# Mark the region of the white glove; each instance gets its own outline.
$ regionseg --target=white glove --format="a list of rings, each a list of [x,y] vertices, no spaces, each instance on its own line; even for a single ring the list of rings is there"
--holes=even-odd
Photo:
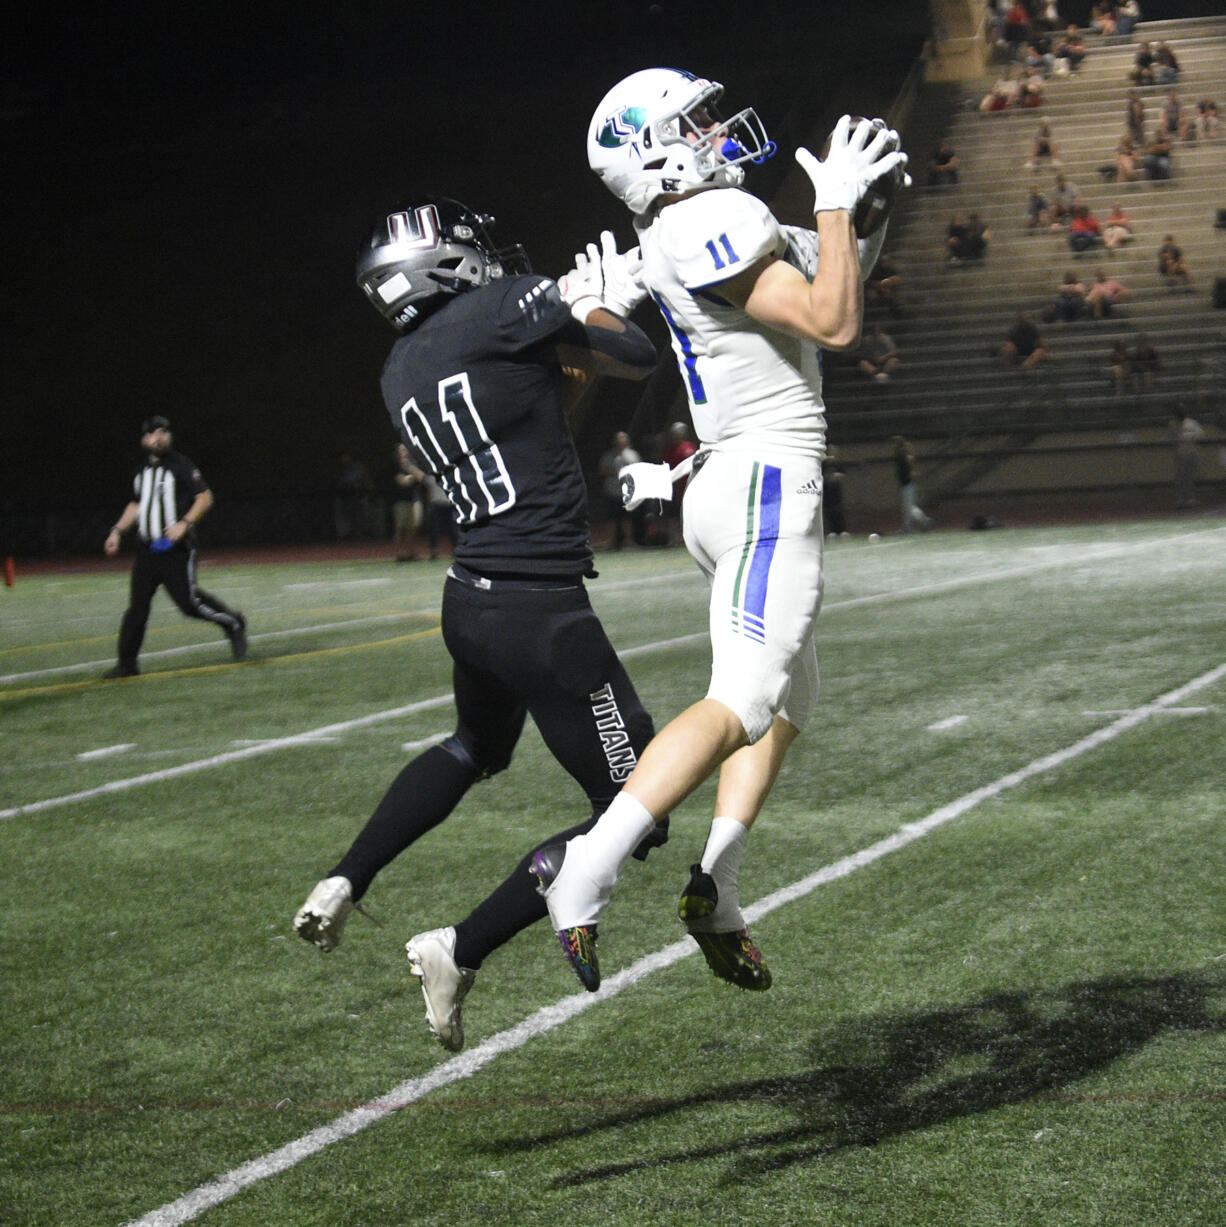
[[[600,248],[594,243],[587,243],[585,252],[576,254],[574,268],[557,282],[564,301],[570,306],[574,317],[583,324],[592,310],[604,308],[623,316],[627,315],[646,298],[646,292],[637,279],[643,264],[640,249],[636,247],[625,253],[618,253],[615,238],[611,231],[603,231],[600,237]]]
[[[581,323],[585,323],[590,312],[604,306],[602,298],[604,283],[599,252],[594,244],[588,243],[586,253],[576,253],[575,267],[559,279],[558,284],[562,299],[570,306],[573,317]]]
[[[623,253],[618,253],[615,235],[607,230],[601,233],[601,250],[600,263],[604,281],[603,300],[608,309],[622,316],[628,316],[647,296],[647,292],[639,280],[643,264],[640,248],[637,246]]]
[[[648,499],[671,501],[673,486],[672,472],[667,464],[640,462],[623,467],[619,472],[622,503],[626,510],[633,511]]]
[[[831,136],[829,153],[824,161],[818,159],[808,149],[801,147],[796,150],[795,158],[812,182],[815,193],[814,213],[837,210],[852,212],[870,183],[900,164],[905,166],[908,156],[899,149],[889,153],[881,152],[897,135],[883,125],[879,127],[869,122],[860,122],[854,131],[850,131],[850,115],[844,115],[839,120]]]

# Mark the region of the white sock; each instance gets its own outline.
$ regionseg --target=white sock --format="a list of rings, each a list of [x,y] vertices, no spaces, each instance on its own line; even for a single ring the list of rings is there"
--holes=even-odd
[[[565,862],[546,897],[555,930],[596,923],[607,903],[621,867],[655,825],[655,819],[637,799],[623,791],[615,799],[589,832],[567,841]]]
[[[736,819],[718,816],[712,820],[706,846],[700,862],[702,869],[714,879],[718,892],[717,906],[713,914],[695,926],[710,932],[733,932],[745,927],[739,902],[738,881],[741,864],[747,845],[748,829]]]

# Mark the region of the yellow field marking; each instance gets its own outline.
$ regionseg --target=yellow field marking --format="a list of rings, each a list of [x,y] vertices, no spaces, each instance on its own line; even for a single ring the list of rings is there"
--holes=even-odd
[[[46,686],[0,691],[0,701],[18,698],[71,693],[104,685],[127,684],[166,679],[206,675],[252,665],[267,666],[303,661],[366,650],[395,646],[442,633],[440,624],[426,629],[378,641],[292,653],[242,662],[229,661],[219,664],[191,667],[140,674],[128,678],[114,679],[91,678],[76,682],[57,683]]]

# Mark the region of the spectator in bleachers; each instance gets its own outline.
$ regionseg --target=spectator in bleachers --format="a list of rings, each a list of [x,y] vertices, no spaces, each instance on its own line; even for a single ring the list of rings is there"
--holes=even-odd
[[[1114,168],[1108,167],[1107,170],[1113,170],[1114,182],[1119,183],[1131,182],[1142,175],[1141,157],[1130,134],[1124,134],[1116,150]]]
[[[1115,202],[1103,223],[1103,242],[1109,253],[1114,252],[1120,245],[1133,237],[1131,217],[1123,208],[1119,202]]]
[[[1198,103],[1197,128],[1198,135],[1201,139],[1217,137],[1218,111],[1216,102],[1205,98]]]
[[[1053,52],[1055,62],[1054,73],[1058,76],[1067,76],[1079,69],[1087,54],[1086,46],[1078,28],[1074,25],[1070,25],[1064,35],[1056,42]]]
[[[951,263],[957,263],[969,258],[970,237],[967,219],[963,213],[958,213],[953,216],[946,230],[946,258]]]
[[[1193,113],[1190,108],[1184,106],[1177,90],[1171,90],[1162,106],[1159,123],[1160,132],[1170,138],[1187,141],[1191,132],[1194,140]]]
[[[1109,36],[1116,33],[1115,3],[1103,2],[1094,5],[1091,11],[1091,23],[1098,33],[1103,36]]]
[[[1137,334],[1135,342],[1128,351],[1131,382],[1134,391],[1147,391],[1152,389],[1154,378],[1162,366],[1157,350],[1146,334]]]
[[[1031,33],[1031,21],[1029,12],[1023,3],[1014,3],[1004,14],[1001,31],[1002,39],[1008,50],[1015,53],[1019,47],[1026,43]]]
[[[897,371],[900,361],[896,344],[890,336],[881,328],[880,324],[874,324],[868,336],[862,340],[858,357],[858,368],[862,373],[878,382],[888,382]]]
[[[1018,104],[1025,108],[1032,108],[1041,106],[1044,98],[1045,80],[1042,74],[1038,69],[1031,67],[1024,67],[1018,85]]]
[[[1116,33],[1123,36],[1130,35],[1141,18],[1141,9],[1137,0],[1126,0],[1117,8],[1116,19]]]
[[[1153,85],[1156,81],[1156,66],[1154,53],[1149,42],[1143,40],[1135,54],[1133,66],[1129,74],[1129,79],[1135,85]]]
[[[1014,70],[1010,66],[1001,78],[997,80],[979,104],[979,111],[984,112],[998,112],[1006,110],[1013,106],[1017,100],[1019,84],[1014,75]]]
[[[1065,24],[1059,13],[1057,0],[1046,0],[1042,8],[1042,12],[1036,23],[1040,27],[1054,33]]]
[[[1038,184],[1031,184],[1027,199],[1027,226],[1032,229],[1041,226],[1048,226],[1051,217],[1048,201],[1043,195]]]
[[[865,284],[866,301],[880,303],[886,307],[892,316],[900,316],[902,312],[900,298],[901,278],[897,268],[889,257],[883,253],[879,257]]]
[[[1145,142],[1145,109],[1144,102],[1139,91],[1131,88],[1128,92],[1125,120],[1127,133],[1136,146],[1143,146]]]
[[[1055,57],[1051,38],[1044,32],[1035,32],[1027,45],[1022,58],[1023,67],[1028,70],[1034,70],[1044,79],[1055,70]]]
[[[1181,249],[1176,245],[1172,235],[1167,234],[1160,246],[1158,256],[1159,273],[1166,285],[1172,288],[1179,286],[1191,287],[1191,276],[1183,257]]]
[[[1101,225],[1083,200],[1074,205],[1069,225],[1068,239],[1071,250],[1077,255],[1102,244]]]
[[[1076,185],[1069,182],[1063,172],[1058,172],[1053,187],[1048,196],[1050,214],[1053,229],[1062,229],[1070,218],[1075,204],[1081,195]]]
[[[1128,292],[1125,286],[1117,279],[1109,276],[1101,269],[1096,272],[1094,281],[1087,290],[1085,300],[1091,315],[1097,320],[1112,316],[1114,308],[1127,297]]]
[[[1049,163],[1055,167],[1061,164],[1058,154],[1058,150],[1052,135],[1049,122],[1045,120],[1040,123],[1039,128],[1031,145],[1029,157],[1024,166],[1028,169],[1036,169],[1040,164]]]
[[[1049,353],[1043,342],[1042,335],[1030,313],[1022,311],[1007,334],[1000,353],[1000,358],[1004,366],[1021,370],[1031,370],[1048,357]]]
[[[1170,180],[1172,174],[1172,145],[1168,136],[1157,128],[1147,144],[1143,162],[1147,179],[1154,181]]]
[[[1058,287],[1054,301],[1044,308],[1042,315],[1044,322],[1074,322],[1085,317],[1088,313],[1086,298],[1087,288],[1078,278],[1074,272],[1068,271]]]
[[[1181,69],[1180,64],[1175,54],[1166,41],[1158,41],[1154,54],[1156,77],[1158,84],[1173,84],[1178,80]]]
[[[948,139],[942,138],[936,148],[930,161],[928,182],[930,186],[958,183],[958,158]]]

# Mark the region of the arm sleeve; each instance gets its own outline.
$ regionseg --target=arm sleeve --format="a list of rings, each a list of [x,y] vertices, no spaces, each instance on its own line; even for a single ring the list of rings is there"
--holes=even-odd
[[[560,343],[601,353],[630,366],[648,368],[654,366],[658,356],[654,345],[645,333],[634,323],[624,320],[625,332],[617,332],[610,329],[589,326],[568,318],[567,324],[556,335],[556,340]]]
[[[516,354],[555,336],[572,322],[570,307],[563,301],[557,284],[544,276],[524,275],[508,280],[499,304],[495,335],[495,349],[504,354]]]

